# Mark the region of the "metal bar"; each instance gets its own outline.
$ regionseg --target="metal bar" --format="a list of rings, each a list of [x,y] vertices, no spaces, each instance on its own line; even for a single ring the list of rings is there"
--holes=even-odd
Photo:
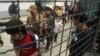
[[[92,9],[87,8],[87,6],[88,7],[92,8],[91,4],[92,6],[92,0],[90,0],[90,2],[91,3],[86,5],[86,10],[87,9],[87,11],[90,11]],[[87,12],[88,15],[89,16],[93,15],[92,14],[92,12],[89,13],[89,12]],[[91,24],[91,22],[87,22],[89,23],[90,26]],[[91,19],[91,17],[87,17],[89,18],[87,19]],[[88,2],[88,0],[87,3],[90,3]],[[92,21],[93,21],[93,20],[92,19]]]
[[[22,25],[18,25],[16,26],[11,27],[4,29],[0,29],[0,30],[4,30],[1,32],[3,32],[7,29],[13,28],[21,26],[24,26]],[[98,17],[95,19],[94,18],[85,22],[82,23],[86,23],[93,20],[96,20],[98,18],[100,17]],[[71,28],[68,28],[66,29],[63,30],[66,31],[70,29]],[[35,23],[30,23],[28,24],[33,24],[38,22],[33,22]],[[26,26],[28,25],[23,24]],[[52,20],[54,19],[49,19]],[[70,27],[73,28],[75,27]],[[46,21],[48,21],[47,19]]]
[[[0,29],[0,30],[4,30],[0,32],[0,33],[5,31],[6,29],[13,28],[21,26],[24,26],[22,25],[19,25],[11,27],[4,29]],[[96,18],[94,19],[94,18],[83,23],[86,23],[90,21],[96,20],[98,18],[100,17],[98,17]],[[72,28],[73,28],[75,27],[71,27],[63,30],[66,31]],[[28,25],[23,24],[26,26]],[[34,23],[30,23],[33,24],[34,24]],[[36,23],[38,22],[34,22]],[[51,18],[51,20],[52,20],[52,19]],[[47,21],[48,21],[48,20],[47,19]],[[60,32],[59,31],[59,33],[60,33]]]
[[[70,36],[71,28],[70,29],[68,41],[65,42],[68,42],[66,46],[66,49],[67,49],[68,49],[69,42]],[[67,15],[66,13],[67,9],[66,11],[67,0],[66,0],[65,5],[65,15]],[[65,56],[67,55],[67,51],[68,50],[66,50],[66,51]],[[70,26],[71,27],[72,27],[72,21]],[[68,16],[68,21],[69,19],[69,14]]]
[[[12,1],[2,1],[4,0],[0,1],[0,3],[8,3]],[[18,1],[21,2],[34,2],[36,1],[31,1],[28,0],[24,1]],[[54,2],[56,1],[47,0],[49,1],[45,0],[47,1],[40,1],[43,2]],[[61,0],[59,1],[56,2],[66,2]],[[84,2],[85,3],[87,1],[77,1],[80,2]],[[92,1],[95,2],[100,2],[100,1]],[[73,1],[67,1],[70,2],[75,2]],[[17,2],[16,0],[15,2]]]
[[[4,54],[8,52],[9,50],[12,51],[19,48],[19,49],[23,47],[20,46],[18,47],[16,47],[12,49],[9,49],[3,52],[0,52],[0,54]],[[36,41],[32,41],[29,43],[24,44],[21,46],[29,45],[27,44],[33,43],[37,41],[39,40],[36,40]],[[54,48],[61,44],[60,42],[58,45],[53,46],[53,48]],[[66,39],[64,42],[67,41]],[[92,27],[93,27],[93,26],[92,25]],[[41,40],[41,39],[40,38],[40,40]],[[81,41],[81,40],[80,39],[80,41]]]
[[[53,46],[53,41],[52,39],[51,44],[50,55],[51,56],[52,56],[52,52]],[[54,0],[54,6],[56,6],[56,4],[57,0]],[[55,14],[55,7],[53,11]],[[53,34],[53,38],[54,40],[54,36]],[[54,29],[54,24],[53,27]],[[54,17],[53,16],[53,18],[54,18]],[[53,19],[52,18],[52,20],[53,20]],[[54,21],[55,21],[55,20],[54,19]]]
[[[52,47],[54,48],[58,46],[59,44],[60,46],[60,43]],[[67,41],[68,41],[68,39],[64,41],[63,42],[63,43]],[[92,25],[94,26],[90,26],[93,27],[97,25]],[[85,32],[86,31],[83,31],[79,33]],[[88,30],[88,29],[87,28],[87,30]],[[67,36],[66,35],[66,37],[67,37]]]
[[[95,4],[96,3],[92,1],[91,3],[93,3],[93,5],[92,7],[90,3],[91,8],[90,11],[91,9],[94,10]],[[94,14],[94,12],[91,12],[91,17],[89,18],[93,18]]]
[[[55,0],[54,1],[50,0],[46,0],[44,1],[40,1],[43,2],[55,2]],[[22,2],[35,2],[35,0],[34,1],[30,0],[32,1],[27,0],[25,1],[19,1]],[[4,0],[0,1],[1,2],[12,2],[10,1],[2,1]],[[59,1],[56,2],[66,2],[61,0]],[[67,1],[70,2],[74,2],[72,1]],[[17,2],[16,0],[15,2]],[[82,2],[84,2],[83,0]],[[80,1],[79,0],[79,2],[80,2]]]
[[[67,50],[66,49],[61,52],[62,53],[63,53]],[[88,47],[90,45],[89,43]],[[86,48],[87,48],[87,47],[86,46]],[[82,51],[81,50],[81,52],[82,52]],[[57,56],[57,55],[56,54],[56,56]],[[69,55],[68,54],[68,56],[69,56]]]
[[[88,46],[86,47],[75,56],[78,56],[80,53],[85,51],[86,52],[86,49],[87,51],[92,48],[88,48],[88,50],[87,47],[89,47],[90,45],[91,44],[87,45]],[[84,54],[85,54],[85,53],[84,53]]]
[[[70,43],[70,35],[72,27],[71,29],[70,27],[69,36],[67,43],[67,44],[66,48],[67,50]],[[67,56],[67,51],[66,49],[66,53],[65,56]],[[70,26],[71,28],[72,26],[72,21]]]
[[[65,24],[64,23],[64,19],[61,21],[63,21],[63,25],[61,37],[60,43],[59,55],[60,56],[62,55],[60,53],[61,53],[62,45],[63,38],[64,34],[64,28]],[[66,11],[65,10],[65,12],[66,12]]]
[[[99,33],[99,28],[100,28],[100,18],[99,18],[98,25],[97,25],[97,29],[96,29],[95,36],[94,35],[93,46],[92,47],[91,53],[93,53],[93,51],[98,36],[98,33]],[[100,16],[99,16],[100,17]]]
[[[18,10],[18,19],[20,19],[20,9],[19,4],[20,4],[19,0],[17,0],[17,4]]]
[[[87,35],[83,37],[85,38],[82,38],[80,41],[86,38],[95,32],[95,31],[92,32]],[[80,48],[84,45],[89,41],[93,39],[92,38],[90,39],[79,47]],[[64,52],[69,49],[66,49],[61,52],[62,53]],[[72,52],[73,53],[79,49],[77,49]],[[70,49],[72,46],[69,46]],[[60,54],[55,55],[58,56]],[[74,46],[76,43],[73,45]],[[77,43],[78,43],[78,42],[77,41]]]
[[[87,41],[79,47],[77,47],[79,48],[75,50],[69,55],[71,55],[82,47],[91,40],[93,39],[93,37]],[[96,31],[94,31],[90,33],[82,39],[80,41],[84,39],[94,33]],[[71,45],[70,48],[72,47]],[[78,43],[78,42],[77,41],[77,43]],[[74,46],[74,45],[73,44],[73,46]]]

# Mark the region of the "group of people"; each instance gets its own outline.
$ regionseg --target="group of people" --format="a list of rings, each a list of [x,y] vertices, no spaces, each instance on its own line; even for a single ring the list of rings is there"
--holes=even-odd
[[[55,9],[55,13],[53,13],[54,10],[49,7],[45,6],[43,9],[39,10],[38,11],[38,7],[35,5],[34,4],[30,5],[28,10],[27,10],[30,14],[31,15],[27,17],[27,20],[26,25],[27,25],[26,27],[20,19],[18,19],[17,12],[18,11],[16,10],[13,10],[17,8],[16,6],[12,6],[14,5],[14,1],[13,3],[11,6],[13,9],[12,8],[11,10],[9,6],[9,14],[11,15],[11,20],[8,22],[2,22],[0,23],[4,26],[6,26],[6,32],[11,35],[11,43],[12,43],[15,49],[16,56],[41,56],[41,55],[43,51],[44,48],[45,52],[47,52],[49,50],[50,44],[54,41],[56,44],[57,42],[58,33],[62,30],[63,21],[61,17],[62,17],[62,8],[59,6],[55,6],[56,10]],[[44,42],[45,38],[47,41],[47,43]],[[23,48],[15,48],[15,47],[19,47],[20,46]],[[46,46],[43,45],[46,44]],[[16,11],[15,13],[14,11],[15,11]]]
[[[56,44],[57,42],[58,33],[62,31],[62,27],[64,23],[63,15],[62,11],[63,11],[62,7],[58,6],[55,6],[54,9],[49,8],[51,7],[46,7],[46,6],[44,7],[40,10],[39,11],[37,6],[32,4],[33,5],[30,5],[28,10],[26,11],[30,12],[30,16],[27,17],[27,20],[26,25],[28,26],[25,26],[21,20],[17,19],[15,19],[16,17],[12,15],[17,15],[14,11],[15,14],[13,14],[13,12],[10,12],[10,8],[9,11],[11,14],[12,18],[9,22],[6,22],[0,23],[0,25],[6,25],[6,32],[11,35],[11,44],[12,42],[14,47],[18,47],[21,46],[21,48],[15,48],[15,50],[16,56],[41,56],[42,53],[45,48],[46,53],[49,49],[50,44],[54,41]],[[88,37],[84,37],[87,36],[91,31],[92,33],[92,29],[88,27],[86,23],[82,23],[86,21],[87,21],[88,18],[87,18],[86,14],[81,14],[72,16],[71,17],[70,19],[75,27],[76,28],[72,31],[71,32],[71,41],[69,51],[70,49],[70,56],[82,56],[85,52],[88,49],[92,46],[92,42],[93,38],[90,34]],[[76,5],[74,6],[73,7],[71,12],[70,10],[70,14],[73,14],[77,12],[77,5]],[[48,40],[47,41],[47,43],[44,43],[44,39]],[[88,39],[92,38],[91,39],[91,40]],[[43,45],[46,44],[46,46]],[[86,49],[84,48],[87,47]],[[11,10],[13,11],[13,9]]]

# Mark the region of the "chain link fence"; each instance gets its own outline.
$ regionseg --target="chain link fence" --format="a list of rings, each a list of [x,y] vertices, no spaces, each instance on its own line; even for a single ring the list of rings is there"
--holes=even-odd
[[[70,2],[71,4],[74,3],[72,4],[77,4],[78,8],[78,12],[76,13],[66,13],[66,8],[64,12],[65,12],[65,15],[60,17],[61,18],[65,18],[65,19],[68,18],[69,18],[69,20],[68,21],[66,24],[63,19],[62,32],[61,30],[58,34],[58,38],[57,43],[55,43],[52,41],[51,41],[49,49],[49,51],[45,53],[41,53],[43,54],[40,56],[90,56],[95,55],[93,54],[94,52],[94,47],[98,38],[97,38],[99,34],[100,25],[100,21],[99,17],[100,18],[97,14],[97,13],[100,9],[98,5],[100,1],[96,1],[91,0],[91,2],[93,1],[93,3],[91,3],[92,5],[88,5],[88,2],[89,1],[79,1],[81,0],[77,1],[76,0],[74,1],[67,1],[69,0],[64,1],[60,0],[62,1],[58,0],[60,1],[54,0],[56,1],[50,0],[42,0],[44,1],[40,0],[42,1],[37,0],[40,2],[44,2],[42,3],[49,2],[54,2],[54,5],[55,7],[57,2],[61,2],[65,4],[64,7],[67,8],[67,5],[65,5]],[[75,26],[74,27],[73,22],[72,20],[74,19],[70,19],[71,18],[75,18],[75,16],[79,15],[83,15],[81,14],[86,14],[88,19],[88,20],[85,21],[80,24],[77,24],[77,26]],[[35,41],[31,41],[30,43],[26,43],[20,46],[12,48],[13,49],[9,49],[5,51],[4,52],[0,51],[0,56],[3,54],[5,54],[15,50],[16,49],[23,49],[22,47],[31,43],[34,43],[34,42],[39,41],[43,39],[48,39],[46,38],[40,38],[40,39]],[[19,5],[22,1],[23,3],[26,2],[35,2],[37,1],[22,0],[24,1],[20,0],[16,0],[15,2],[17,3],[18,9],[18,19],[21,19],[20,13],[19,13],[20,11],[20,7]],[[86,24],[88,27],[84,30],[74,33],[78,26],[82,25],[81,24]],[[23,26],[23,23],[22,25],[18,25],[4,29],[0,29],[0,30],[4,30],[0,33],[5,32],[6,29],[14,28],[18,27]],[[55,20],[56,16],[53,16],[53,18],[49,20],[44,20],[46,21]],[[0,3],[7,3],[12,1],[0,1]],[[28,24],[34,24],[39,22],[36,22],[32,23],[24,24],[25,27],[26,25],[26,28]],[[96,8],[94,9],[87,9],[86,11],[87,6],[88,8],[92,7],[90,8]],[[96,6],[93,4],[97,4],[97,6]],[[87,53],[91,53],[88,55],[87,54]],[[74,40],[73,42],[73,38],[74,36]],[[50,36],[50,35],[51,34],[47,35]],[[70,5],[69,7],[71,8]],[[67,3],[65,3],[66,1]],[[87,4],[85,4],[86,2]],[[2,48],[1,46],[0,48]]]

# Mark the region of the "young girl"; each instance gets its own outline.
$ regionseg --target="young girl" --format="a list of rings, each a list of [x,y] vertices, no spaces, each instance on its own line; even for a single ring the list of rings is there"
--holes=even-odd
[[[57,42],[58,33],[62,30],[62,24],[63,26],[62,21],[63,20],[59,17],[58,16],[55,20],[55,24],[54,31],[55,35],[54,38],[54,42]]]

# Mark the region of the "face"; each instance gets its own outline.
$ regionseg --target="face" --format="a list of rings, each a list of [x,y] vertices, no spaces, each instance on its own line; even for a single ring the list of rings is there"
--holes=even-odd
[[[33,9],[35,10],[30,11],[31,15],[33,15],[37,13],[37,10]]]
[[[72,19],[72,23],[76,26],[79,24],[79,20],[77,19]]]
[[[17,34],[12,34],[12,39],[15,40],[19,40],[20,39],[20,35],[16,33]]]
[[[60,9],[56,10],[56,14],[59,16],[63,15],[62,14],[62,10],[58,10]]]
[[[51,11],[49,10],[46,11],[47,14],[51,14]]]

